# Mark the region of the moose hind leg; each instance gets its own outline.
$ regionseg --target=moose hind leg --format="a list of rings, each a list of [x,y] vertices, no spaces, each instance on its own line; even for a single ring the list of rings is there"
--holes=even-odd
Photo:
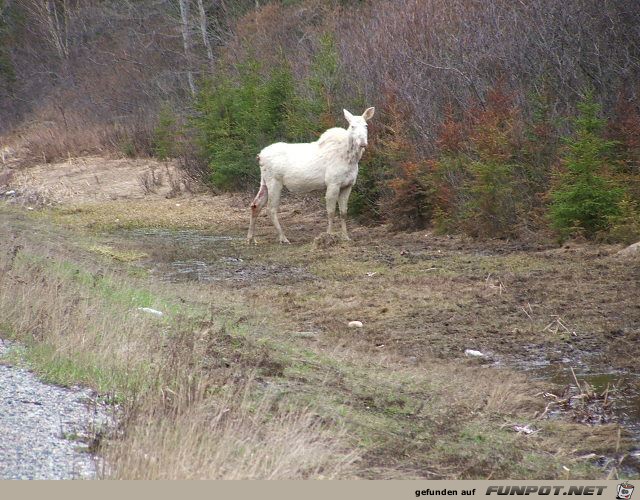
[[[290,243],[286,237],[279,222],[277,212],[279,205],[282,187],[282,184],[278,182],[272,182],[269,186],[268,209],[271,220],[277,231],[280,243]]]
[[[353,186],[347,186],[349,187],[342,188],[339,194],[338,202],[341,224],[342,235],[344,239],[349,240],[346,223],[347,214],[348,206],[348,200]]]
[[[247,243],[255,242],[254,233],[255,235],[255,226],[256,220],[259,215],[261,211],[267,203],[268,197],[268,192],[266,184],[262,184],[259,191],[250,206],[251,214],[250,219],[250,223],[247,238]]]

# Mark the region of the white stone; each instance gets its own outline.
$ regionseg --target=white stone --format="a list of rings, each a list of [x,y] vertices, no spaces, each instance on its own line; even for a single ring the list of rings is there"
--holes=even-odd
[[[164,313],[160,311],[151,308],[143,307],[139,307],[138,310],[161,317],[165,314]]]
[[[640,242],[638,242],[633,244],[618,252],[618,255],[625,256],[639,255],[640,253]]]
[[[467,349],[464,351],[465,355],[472,357],[482,357],[486,356],[481,352],[476,350],[469,349]]]

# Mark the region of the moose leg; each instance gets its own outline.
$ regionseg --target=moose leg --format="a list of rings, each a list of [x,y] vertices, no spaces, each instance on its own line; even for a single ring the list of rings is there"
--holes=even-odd
[[[255,226],[256,220],[259,215],[261,211],[267,203],[268,196],[268,192],[266,184],[261,184],[260,189],[250,206],[251,211],[250,222],[247,238],[247,243],[255,242],[254,234],[255,232]]]
[[[328,224],[327,233],[332,234],[333,218],[335,212],[336,204],[339,195],[340,189],[339,185],[329,185],[325,194],[326,206],[328,220]]]
[[[268,198],[268,209],[271,220],[278,233],[280,243],[290,243],[284,234],[278,219],[277,211],[279,207],[282,185],[279,181],[274,181],[269,184],[268,189],[269,193]]]
[[[346,219],[347,218],[348,200],[353,186],[349,186],[341,189],[339,194],[338,201],[341,224],[342,235],[344,239],[348,240],[350,239],[347,232]]]

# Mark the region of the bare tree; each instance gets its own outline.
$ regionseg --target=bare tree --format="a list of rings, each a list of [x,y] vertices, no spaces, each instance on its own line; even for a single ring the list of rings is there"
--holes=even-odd
[[[37,25],[48,44],[54,49],[60,59],[67,59],[69,55],[69,8],[67,0],[47,0],[43,1],[35,0],[31,0],[23,4]]]
[[[187,77],[190,90],[192,95],[195,95],[196,91],[192,70],[191,71],[192,54],[189,19],[190,15],[190,5],[189,0],[179,0],[179,4],[181,17],[181,29],[183,42],[183,46],[187,68]]]
[[[213,70],[214,59],[212,47],[210,42],[209,37],[207,26],[207,18],[203,3],[203,0],[197,0],[198,2],[199,13],[200,27],[203,43],[205,47],[209,64],[212,72]]]

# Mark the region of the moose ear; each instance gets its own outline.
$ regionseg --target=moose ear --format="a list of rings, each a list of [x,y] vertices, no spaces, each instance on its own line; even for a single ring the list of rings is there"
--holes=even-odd
[[[362,116],[365,120],[366,121],[370,120],[374,115],[375,109],[374,107],[371,107],[366,110],[365,111]]]
[[[344,109],[343,108],[344,115],[347,121],[351,124],[353,118],[354,118],[353,116],[348,110]]]

